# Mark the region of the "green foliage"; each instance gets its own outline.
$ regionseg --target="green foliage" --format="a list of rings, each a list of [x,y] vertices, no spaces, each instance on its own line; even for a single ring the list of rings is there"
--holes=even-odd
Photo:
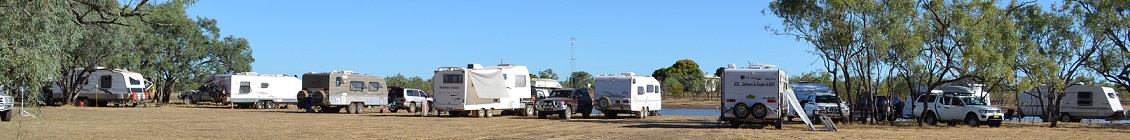
[[[424,90],[427,93],[431,93],[432,89],[432,82],[430,78],[426,80],[418,76],[408,78],[403,75],[399,73],[397,75],[385,77],[387,87],[388,86],[393,86],[407,88],[411,88]]]
[[[587,88],[591,90],[591,84],[593,84],[595,79],[592,75],[587,72],[583,71],[576,71],[578,72],[573,72],[568,80],[564,83],[562,83],[564,87],[579,88]]]
[[[555,79],[555,80],[559,78],[557,74],[551,69],[547,69],[545,70],[537,72],[539,73],[537,74],[541,76],[536,78],[541,78],[551,79]],[[534,76],[530,78],[535,78]]]
[[[669,83],[666,79],[677,79],[679,88],[677,93],[688,92],[697,94],[706,92],[706,83],[704,73],[700,68],[698,64],[692,60],[686,59],[676,61],[671,67],[657,69],[657,70],[652,73],[652,77],[659,79],[664,83]],[[664,90],[668,93],[676,94],[673,90]],[[671,85],[663,85],[663,87],[675,87]]]
[[[671,77],[669,77],[662,81],[662,87],[664,92],[669,94],[672,95],[684,95],[685,93],[685,88],[683,84],[679,80],[679,78]]]

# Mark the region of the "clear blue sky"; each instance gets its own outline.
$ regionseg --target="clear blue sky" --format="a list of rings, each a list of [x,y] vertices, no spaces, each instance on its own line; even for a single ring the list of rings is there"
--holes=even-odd
[[[695,60],[705,73],[713,73],[715,69],[731,63],[746,66],[747,62],[773,64],[784,69],[794,75],[823,68],[817,57],[807,52],[813,47],[787,36],[773,36],[764,26],[780,24],[780,20],[766,11],[769,1],[483,1],[284,1],[210,0],[201,2],[187,10],[190,15],[217,19],[222,34],[248,38],[256,59],[252,65],[255,72],[277,74],[296,74],[337,70],[350,70],[384,77],[399,73],[409,76],[432,77],[432,71],[439,67],[452,66],[464,67],[468,62],[494,66],[501,62],[529,66],[531,73],[551,68],[564,80],[570,71],[570,36],[576,36],[576,70],[589,72],[595,75],[634,72],[641,75],[649,75],[656,69],[666,67],[681,59]]]

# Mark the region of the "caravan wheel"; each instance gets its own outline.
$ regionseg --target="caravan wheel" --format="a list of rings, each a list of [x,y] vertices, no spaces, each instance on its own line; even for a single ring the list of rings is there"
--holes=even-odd
[[[347,105],[346,109],[346,113],[349,114],[355,114],[354,111],[355,111],[357,107],[355,103],[349,103],[351,104]]]
[[[739,103],[730,109],[733,111],[731,111],[734,116],[738,118],[745,118],[749,116],[750,115],[749,111],[749,107],[744,103]]]
[[[486,118],[492,118],[493,116],[493,109],[487,109],[485,110],[486,116]]]
[[[762,104],[755,104],[750,110],[750,112],[755,119],[764,119],[768,114],[769,109],[766,105]]]
[[[522,115],[526,116],[534,116],[532,115],[536,114],[535,110],[533,105],[526,105],[524,111],[525,109],[525,114]]]
[[[194,100],[190,97],[186,97],[182,100],[184,104],[189,105],[195,104]]]

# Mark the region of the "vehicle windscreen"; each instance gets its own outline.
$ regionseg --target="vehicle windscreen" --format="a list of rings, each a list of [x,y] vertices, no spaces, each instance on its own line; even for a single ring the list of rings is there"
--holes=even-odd
[[[828,95],[822,95],[820,96],[816,96],[816,103],[840,103],[840,99],[836,96]]]
[[[556,91],[552,91],[550,94],[551,97],[561,97],[570,98],[571,94],[574,91],[570,90],[554,90]]]
[[[973,97],[959,97],[959,98],[964,104],[965,105],[985,105],[985,104],[981,99]]]

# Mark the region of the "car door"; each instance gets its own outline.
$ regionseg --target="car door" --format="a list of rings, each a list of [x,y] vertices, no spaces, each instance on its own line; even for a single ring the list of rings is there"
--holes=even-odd
[[[944,105],[943,106],[940,110],[941,119],[944,120],[958,120],[963,119],[964,116],[963,109],[962,101],[959,99],[955,97],[945,97]]]

